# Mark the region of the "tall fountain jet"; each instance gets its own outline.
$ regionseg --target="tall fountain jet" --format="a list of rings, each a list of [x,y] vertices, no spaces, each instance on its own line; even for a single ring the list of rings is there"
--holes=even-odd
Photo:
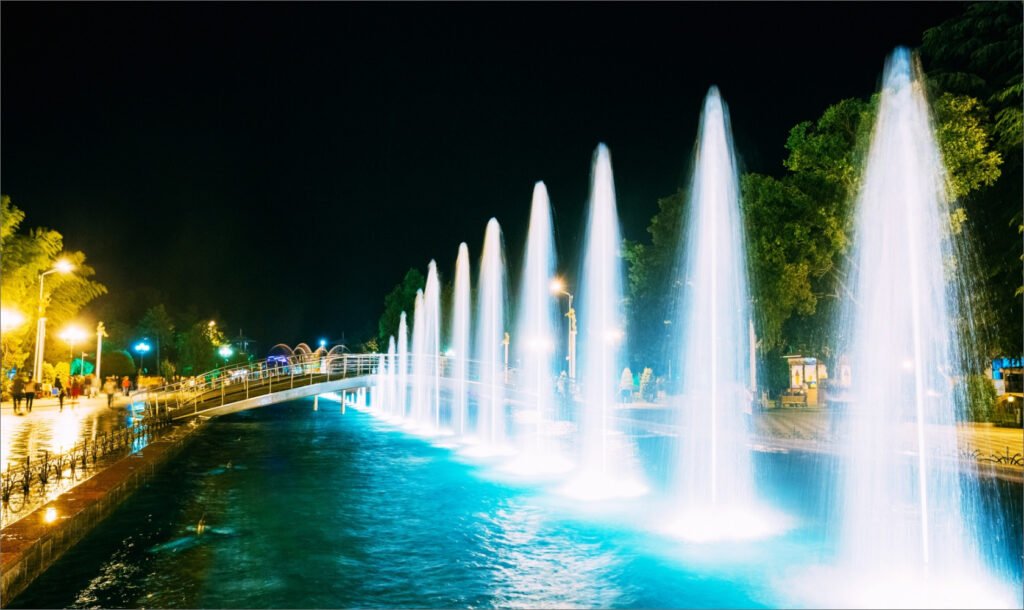
[[[411,356],[412,362],[411,393],[412,397],[411,406],[411,414],[412,424],[417,427],[425,425],[427,418],[427,389],[428,367],[426,359],[426,346],[427,334],[426,315],[423,289],[418,289],[415,296],[412,335],[412,343]]]
[[[503,342],[505,330],[505,278],[501,231],[497,220],[492,218],[487,224],[478,281],[478,314],[476,320],[476,357],[479,368],[479,386],[476,434],[479,440],[492,450],[502,447],[505,441],[504,373]]]
[[[458,435],[465,435],[467,430],[468,400],[468,389],[471,316],[470,301],[471,285],[468,246],[462,242],[459,247],[456,262],[451,329],[451,338],[450,357],[452,364],[454,391],[452,405],[452,428]]]
[[[440,338],[441,319],[440,288],[436,262],[432,259],[429,263],[423,298],[424,312],[424,372],[424,396],[425,408],[423,425],[436,432],[441,429],[440,414],[440,353],[441,349]]]
[[[841,331],[849,342],[847,348],[853,386],[845,425],[847,438],[838,505],[841,519],[838,578],[849,585],[845,602],[858,606],[985,607],[1008,604],[1020,607],[1020,593],[1000,599],[1005,590],[982,567],[980,541],[992,539],[984,527],[975,474],[960,472],[956,426],[964,406],[963,377],[966,372],[956,320],[971,320],[958,301],[964,274],[948,272],[955,253],[945,186],[945,171],[932,126],[922,73],[907,49],[897,49],[886,64],[878,111],[856,207],[855,234],[848,273],[851,290]]]
[[[397,363],[396,344],[394,334],[389,337],[387,357],[387,379],[385,397],[385,412],[391,415],[396,415],[395,406],[397,391],[397,375],[396,371]]]
[[[582,400],[579,419],[581,436],[579,473],[563,490],[566,494],[584,499],[636,496],[646,492],[646,487],[638,481],[634,446],[615,424],[620,376],[625,366],[625,315],[623,305],[623,261],[620,254],[621,242],[610,154],[605,144],[599,144],[593,158],[591,193],[579,293],[579,329],[582,346],[579,365]]]
[[[699,131],[680,252],[682,277],[679,289],[679,341],[683,403],[680,420],[681,428],[676,484],[682,513],[676,526],[683,537],[708,539],[751,535],[754,495],[750,452],[745,414],[750,412],[752,393],[750,382],[750,314],[746,264],[736,162],[727,108],[715,86],[706,95]]]
[[[537,182],[533,191],[530,220],[517,308],[516,337],[515,350],[519,371],[517,382],[524,404],[523,415],[528,416],[519,436],[520,456],[509,468],[528,473],[546,473],[567,469],[569,463],[559,456],[550,432],[553,417],[555,368],[554,361],[557,321],[557,301],[550,295],[550,286],[556,267],[551,211],[547,190],[543,182]]]
[[[397,349],[397,376],[396,399],[396,415],[400,418],[405,418],[408,414],[409,378],[408,329],[406,312],[402,311],[400,315]]]

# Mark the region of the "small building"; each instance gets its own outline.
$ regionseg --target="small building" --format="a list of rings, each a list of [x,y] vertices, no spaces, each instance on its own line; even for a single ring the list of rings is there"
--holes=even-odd
[[[992,360],[991,377],[996,390],[997,398],[992,420],[998,423],[1018,426],[1022,426],[1022,411],[1024,411],[1024,358],[997,358]]]
[[[822,382],[828,379],[827,366],[816,358],[797,354],[784,356],[789,368],[790,386],[779,399],[782,406],[822,406],[825,402],[824,393],[821,389]]]

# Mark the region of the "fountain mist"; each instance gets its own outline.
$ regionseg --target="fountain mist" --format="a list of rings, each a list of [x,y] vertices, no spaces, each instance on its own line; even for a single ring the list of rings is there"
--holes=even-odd
[[[847,586],[839,590],[844,602],[860,606],[940,606],[951,607],[1020,605],[1019,593],[1000,598],[1005,590],[982,568],[978,545],[984,534],[974,473],[960,473],[956,426],[965,396],[953,380],[966,373],[954,320],[970,314],[959,307],[956,275],[943,269],[954,255],[945,190],[945,173],[931,123],[922,77],[907,49],[898,49],[887,62],[877,116],[856,209],[855,239],[849,269],[851,293],[841,331],[849,338],[848,353],[852,375],[852,399],[846,418],[846,449],[839,490],[841,524],[838,578]]]
[[[477,347],[476,358],[480,366],[479,379],[481,386],[478,398],[477,425],[476,433],[479,439],[494,448],[503,443],[505,431],[503,352],[505,293],[504,262],[503,258],[500,227],[496,219],[492,218],[487,224],[478,281],[479,305],[476,328]]]
[[[470,351],[470,299],[471,285],[468,247],[464,242],[459,246],[455,272],[451,334],[451,347],[455,388],[453,404],[453,417],[452,426],[458,434],[464,435],[466,431],[466,421],[468,409],[468,391],[467,384],[469,372],[468,367]]]
[[[569,495],[592,499],[638,495],[646,491],[636,478],[634,447],[628,438],[617,430],[614,422],[620,373],[624,366],[625,317],[623,307],[621,243],[610,156],[607,146],[600,144],[593,159],[591,194],[579,293],[580,310],[578,323],[582,347],[579,364],[583,403],[581,407],[580,474],[563,490]]]
[[[436,431],[440,429],[440,372],[439,368],[440,358],[440,330],[441,320],[439,279],[435,260],[429,262],[424,294],[424,350],[423,354],[424,364],[424,397],[425,407],[423,424]]]
[[[408,413],[408,397],[409,393],[408,376],[409,367],[408,344],[408,329],[406,312],[402,311],[400,315],[397,350],[397,358],[398,362],[397,373],[396,402],[396,415],[400,418],[406,417]]]
[[[734,155],[728,111],[715,86],[706,95],[698,134],[681,251],[681,268],[684,280],[680,289],[679,314],[682,405],[680,442],[676,482],[682,513],[674,527],[683,537],[706,540],[729,537],[747,537],[768,534],[761,510],[755,511],[750,449],[744,412],[750,412],[753,390],[747,387],[750,377],[750,311],[736,160]]]
[[[509,467],[514,470],[529,473],[550,472],[568,469],[568,463],[558,455],[549,431],[554,401],[554,371],[553,360],[556,338],[557,302],[550,293],[550,283],[555,271],[555,255],[551,213],[547,190],[543,182],[537,182],[533,192],[530,220],[518,301],[515,343],[519,373],[517,378],[525,406],[521,416],[527,423],[519,437],[521,456]]]
[[[397,375],[396,370],[397,364],[396,345],[395,338],[392,334],[389,338],[387,357],[387,374],[385,400],[384,405],[385,411],[393,415],[395,414],[396,406],[397,386]]]

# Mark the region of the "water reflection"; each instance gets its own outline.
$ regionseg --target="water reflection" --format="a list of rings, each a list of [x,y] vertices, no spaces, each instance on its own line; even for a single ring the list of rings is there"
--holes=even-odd
[[[537,608],[607,607],[629,605],[615,577],[616,572],[621,569],[621,559],[595,539],[574,539],[571,531],[552,527],[540,509],[521,500],[516,500],[491,515],[483,515],[477,533],[479,540],[478,559],[483,563],[490,563],[493,571],[490,592],[496,607]]]
[[[107,409],[104,400],[84,400],[74,409],[66,405],[62,412],[54,405],[37,405],[31,414],[18,416],[8,411],[0,415],[0,468],[6,469],[9,462],[23,460],[25,456],[37,457],[44,450],[53,453],[67,450],[86,439],[93,440],[101,433],[127,427],[130,423],[123,409]]]

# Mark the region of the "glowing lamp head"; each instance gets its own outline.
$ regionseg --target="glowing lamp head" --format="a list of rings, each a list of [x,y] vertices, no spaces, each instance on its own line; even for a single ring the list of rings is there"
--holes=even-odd
[[[454,356],[456,352],[452,349],[450,348],[446,350],[445,349],[444,356],[450,358]]]
[[[137,353],[142,354],[148,353],[152,347],[145,341],[141,341],[134,345],[134,349]]]
[[[17,310],[3,308],[5,309],[0,310],[0,327],[4,332],[18,327],[24,322],[24,316]]]
[[[229,358],[233,355],[234,351],[230,345],[223,345],[218,349],[218,353],[221,357],[225,358]]]
[[[208,322],[208,327],[211,328],[215,327],[216,326],[216,322],[212,320]]]
[[[69,273],[74,269],[74,265],[66,259],[60,259],[55,263],[54,268],[61,273]]]
[[[59,336],[62,340],[72,344],[80,342],[85,339],[87,335],[84,330],[77,326],[71,325],[62,330]]]
[[[44,515],[43,519],[45,523],[49,524],[54,522],[57,520],[58,514],[56,508],[51,506],[46,509]]]
[[[326,346],[326,340],[324,339],[320,339],[319,342],[319,346],[322,348]]]
[[[565,285],[564,281],[560,278],[554,278],[551,282],[549,287],[551,292],[555,294],[561,293],[565,291]]]

